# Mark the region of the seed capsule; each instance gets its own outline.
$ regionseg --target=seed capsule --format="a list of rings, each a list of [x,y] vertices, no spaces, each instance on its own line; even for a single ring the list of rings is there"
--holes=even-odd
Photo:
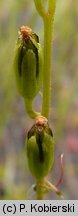
[[[54,146],[52,130],[49,127],[47,119],[41,116],[37,118],[35,123],[29,131],[27,135],[26,142],[26,151],[27,157],[29,168],[33,176],[34,176],[38,179],[45,177],[48,174],[52,167],[54,160]]]
[[[21,96],[22,96],[26,99],[32,101],[34,98],[38,93],[42,82],[43,64],[43,57],[41,45],[39,44],[39,40],[38,36],[34,33],[32,31],[29,27],[25,26],[20,27],[19,36],[16,46],[15,51],[14,64],[16,80],[18,90]]]

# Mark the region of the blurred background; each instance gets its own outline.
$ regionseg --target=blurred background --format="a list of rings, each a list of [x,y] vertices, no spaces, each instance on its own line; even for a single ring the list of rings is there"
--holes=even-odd
[[[25,152],[25,140],[27,131],[29,130],[33,123],[33,119],[32,121],[25,112],[23,100],[19,95],[17,91],[16,86],[13,67],[14,48],[17,40],[18,34],[18,30],[21,25],[28,25],[38,34],[40,38],[40,41],[43,45],[43,24],[41,19],[37,13],[33,1],[25,0],[15,1],[17,0],[0,0],[0,199],[19,199],[35,199],[35,193],[32,188],[32,186],[35,182],[28,169]],[[49,119],[50,123],[50,127],[52,128],[55,140],[55,157],[54,166],[48,178],[52,183],[56,184],[60,174],[59,154],[64,153],[64,174],[63,181],[60,187],[65,199],[78,199],[78,1],[68,0],[58,0],[57,5],[55,17],[53,39],[53,53],[52,74],[51,103],[50,117]],[[38,95],[34,103],[36,110],[41,111],[41,97],[42,96]],[[58,197],[53,193],[49,193],[44,199],[58,199]]]

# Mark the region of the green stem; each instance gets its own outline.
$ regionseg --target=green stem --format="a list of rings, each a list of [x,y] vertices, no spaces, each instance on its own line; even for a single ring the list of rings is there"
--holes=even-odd
[[[44,17],[43,16],[44,26],[44,61],[43,78],[43,93],[42,110],[42,115],[48,118],[50,109],[50,105],[51,89],[51,70],[52,54],[52,41],[53,25],[54,17],[56,2],[56,0],[49,0],[48,5],[48,11]]]
[[[43,77],[43,94],[42,109],[42,115],[48,118],[50,106],[50,102],[51,86],[51,70],[52,54],[51,56],[52,52],[52,37],[53,21],[51,15],[47,14],[46,18],[44,20],[44,62]]]
[[[56,0],[49,0],[48,5],[48,10],[52,15],[53,18],[54,16],[56,4]]]
[[[34,0],[36,8],[40,15],[41,17],[42,15],[44,26],[44,59],[43,76],[43,92],[42,109],[42,115],[46,117],[47,118],[48,118],[50,109],[50,104],[51,88],[51,70],[52,54],[52,40],[53,26],[54,14],[55,10],[56,0],[48,0],[48,8],[47,13],[45,10],[43,6],[42,0]],[[44,183],[44,179],[40,180],[42,181],[37,181],[37,199],[40,200],[38,199],[43,199],[43,195],[44,195],[42,188],[38,185]]]
[[[43,190],[41,186],[40,185],[44,183],[44,178],[37,180],[36,185],[36,191],[37,189],[36,195],[36,199],[39,200],[43,200],[44,196]]]
[[[27,98],[24,98],[24,100],[26,111],[31,118],[35,118],[41,115],[39,112],[35,112],[33,109],[32,102],[31,100],[27,100]]]
[[[45,11],[43,5],[42,0],[34,0],[35,6],[37,10],[40,15],[40,16],[44,17],[45,15]]]
[[[50,104],[51,88],[51,70],[52,54],[52,40],[53,24],[54,17],[56,2],[56,0],[48,0],[48,9],[46,13],[44,6],[43,5],[43,1],[41,0],[34,0],[35,5],[38,12],[39,12],[40,16],[42,16],[44,24],[44,60],[43,77],[43,93],[42,110],[42,115],[48,118],[49,113],[50,109]]]

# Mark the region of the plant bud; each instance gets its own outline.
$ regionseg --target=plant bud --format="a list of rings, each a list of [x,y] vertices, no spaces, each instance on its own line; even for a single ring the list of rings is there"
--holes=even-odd
[[[29,168],[33,176],[37,178],[35,179],[40,179],[44,177],[48,174],[52,167],[54,160],[54,146],[52,130],[49,128],[48,121],[45,117],[41,116],[36,118],[36,122],[35,123],[29,131],[27,135],[26,142],[26,151],[27,157]]]
[[[32,31],[29,27],[25,26],[23,26],[20,28],[19,35],[15,50],[14,64],[16,80],[18,90],[21,96],[28,100],[26,101],[31,100],[31,102],[38,93],[39,92],[42,81],[43,65],[43,58],[41,45],[39,44],[39,40],[38,36],[34,33]]]

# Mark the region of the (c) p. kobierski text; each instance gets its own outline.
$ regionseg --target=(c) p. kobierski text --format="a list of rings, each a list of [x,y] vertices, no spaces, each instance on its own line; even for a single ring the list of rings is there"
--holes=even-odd
[[[71,204],[63,205],[57,205],[59,206],[50,204],[48,205],[45,204],[41,205],[35,204],[31,204],[31,212],[34,212],[32,213],[37,212],[59,212],[57,213],[64,212],[74,212],[74,204],[70,205]]]

